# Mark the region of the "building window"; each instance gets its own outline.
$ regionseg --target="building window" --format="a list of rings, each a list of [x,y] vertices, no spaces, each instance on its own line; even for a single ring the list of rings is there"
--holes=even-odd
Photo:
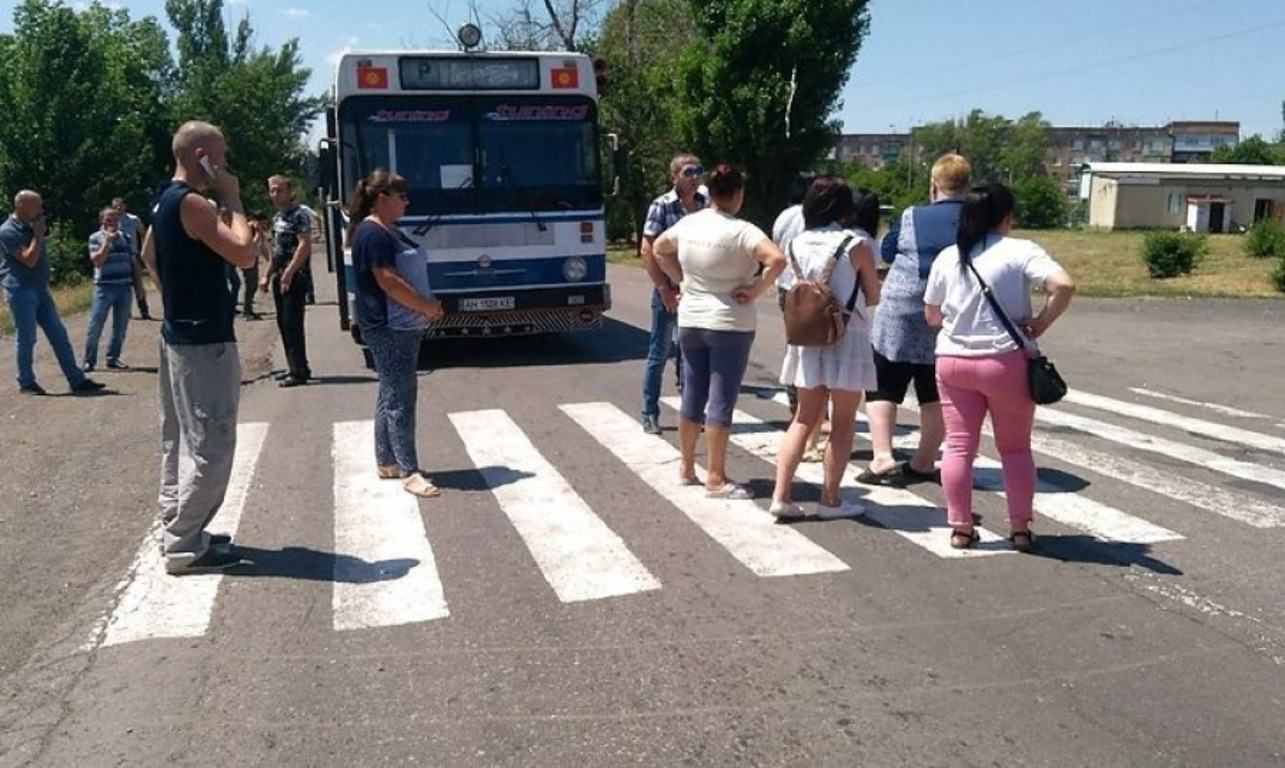
[[[1075,150],[1084,150],[1084,141],[1081,139],[1075,139],[1072,143],[1072,148]]]
[[[1176,193],[1169,193],[1167,199],[1167,203],[1166,210],[1168,215],[1172,216],[1181,215],[1182,211],[1182,196]]]

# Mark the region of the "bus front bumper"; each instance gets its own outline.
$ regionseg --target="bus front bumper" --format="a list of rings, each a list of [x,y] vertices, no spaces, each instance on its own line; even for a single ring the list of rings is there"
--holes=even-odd
[[[445,304],[446,318],[429,326],[426,338],[481,337],[530,335],[594,330],[603,327],[603,313],[611,307],[610,287],[605,284],[571,287],[529,290],[448,293],[436,295]]]

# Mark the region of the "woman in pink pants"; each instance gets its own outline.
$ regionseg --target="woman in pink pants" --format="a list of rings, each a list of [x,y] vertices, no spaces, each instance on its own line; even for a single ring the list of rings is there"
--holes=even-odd
[[[996,447],[1000,455],[1013,546],[1024,553],[1033,547],[1031,524],[1036,472],[1030,445],[1035,409],[1027,383],[1027,360],[1039,338],[1068,307],[1074,291],[1074,280],[1037,244],[1008,236],[1013,224],[1014,196],[1004,185],[994,184],[973,189],[962,209],[956,245],[942,251],[931,269],[925,296],[927,322],[941,327],[936,346],[936,371],[947,431],[947,445],[942,466],[942,483],[947,502],[952,548],[967,549],[978,541],[972,515],[972,470],[986,414],[991,416]],[[1016,327],[1023,330],[1028,338],[1022,346],[1010,335],[984,295],[982,280]],[[1031,311],[1031,286],[1041,286],[1048,297],[1038,314]]]

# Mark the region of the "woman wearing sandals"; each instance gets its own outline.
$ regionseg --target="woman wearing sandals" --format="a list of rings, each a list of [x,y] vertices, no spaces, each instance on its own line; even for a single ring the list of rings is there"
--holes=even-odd
[[[855,428],[855,416],[865,390],[876,386],[876,372],[870,340],[867,305],[878,304],[880,289],[871,242],[879,223],[879,198],[867,194],[857,203],[847,182],[828,176],[815,179],[803,203],[804,231],[789,243],[790,269],[795,270],[797,280],[817,280],[826,278],[836,300],[852,309],[844,335],[834,344],[822,347],[787,346],[780,382],[798,388],[798,408],[782,442],[777,463],[775,488],[769,512],[781,519],[803,517],[803,509],[791,501],[791,486],[810,434],[825,416],[827,402],[832,403],[830,439],[824,457],[824,484],[817,510],[818,518],[829,519],[860,514],[858,505],[844,505],[840,492],[840,483],[849,460]],[[853,231],[844,230],[843,223],[854,220]]]
[[[445,315],[441,302],[425,296],[397,272],[398,257],[407,251],[417,251],[417,246],[402,234],[395,224],[404,215],[409,204],[405,179],[382,169],[359,182],[348,210],[350,221],[347,238],[352,250],[356,287],[356,316],[363,340],[370,351],[380,382],[374,423],[377,472],[382,479],[401,479],[406,492],[426,499],[441,493],[419,468],[415,442],[417,384],[416,373],[419,349],[423,332],[398,321],[398,305],[435,321]]]
[[[925,293],[925,315],[930,325],[941,327],[936,346],[936,369],[948,439],[941,472],[953,548],[968,549],[978,541],[972,515],[972,468],[985,416],[990,413],[996,447],[1000,455],[1013,545],[1018,551],[1029,552],[1033,545],[1032,523],[1036,470],[1030,446],[1035,410],[1027,380],[1027,361],[1034,344],[1068,307],[1075,288],[1072,278],[1037,243],[1008,236],[1013,224],[1014,196],[1004,185],[994,184],[976,188],[964,201],[956,245],[944,250],[933,265]],[[1024,330],[1029,343],[1019,344],[1007,330],[983,292],[983,282],[1014,325]],[[1030,295],[1032,285],[1041,286],[1048,296],[1042,310],[1033,316]]]
[[[712,207],[684,218],[654,241],[653,252],[663,271],[680,287],[677,326],[683,361],[683,390],[679,427],[682,458],[679,481],[696,486],[695,453],[703,423],[710,455],[706,486],[710,498],[749,499],[748,491],[727,478],[725,465],[733,414],[756,329],[756,299],[775,286],[775,280],[785,266],[785,256],[766,234],[753,224],[736,218],[745,197],[743,173],[725,164],[715,168],[707,181]],[[755,275],[761,262],[763,270],[756,279]]]

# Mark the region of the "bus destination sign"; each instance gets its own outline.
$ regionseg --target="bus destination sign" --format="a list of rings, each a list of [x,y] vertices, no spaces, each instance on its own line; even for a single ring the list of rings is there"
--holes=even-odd
[[[540,86],[540,73],[538,60],[533,58],[487,58],[465,57],[446,58],[402,57],[399,62],[402,88],[406,90],[538,90]]]

